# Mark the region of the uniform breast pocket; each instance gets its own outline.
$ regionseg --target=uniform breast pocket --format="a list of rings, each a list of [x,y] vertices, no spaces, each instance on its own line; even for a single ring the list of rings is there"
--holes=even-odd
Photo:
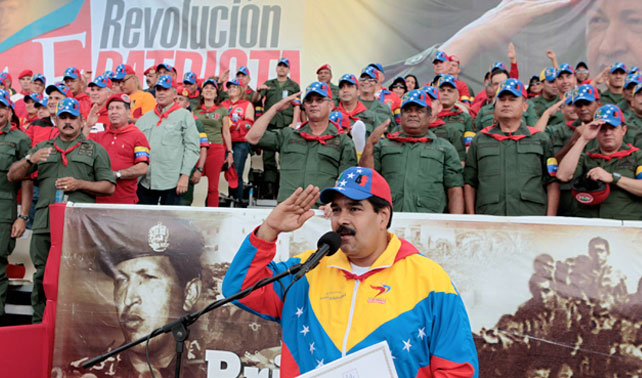
[[[69,166],[73,168],[73,176],[80,179],[92,181],[94,180],[94,172],[93,168],[94,158],[84,155],[76,155],[71,157]]]
[[[381,150],[381,172],[383,176],[387,177],[391,177],[390,175],[398,174],[400,172],[404,171],[405,160],[404,161],[401,147],[393,146],[384,146]]]
[[[499,175],[502,164],[500,160],[500,155],[498,147],[484,147],[478,149],[477,153],[478,159],[478,175],[482,177]]]
[[[443,176],[444,154],[442,151],[433,149],[423,149],[420,154],[419,171],[418,173],[420,178],[429,180],[433,182],[443,182]]]
[[[46,161],[38,163],[37,167],[38,179],[41,180],[52,177],[56,177],[58,174],[58,167],[61,159],[60,154],[55,151],[47,158]]]
[[[16,150],[15,146],[13,146],[8,144],[0,145],[0,171],[7,172],[12,163],[15,161]]]
[[[538,143],[519,143],[517,146],[518,161],[517,161],[520,172],[529,173],[535,175],[542,175],[542,159],[544,151],[542,145]]]
[[[320,146],[318,150],[319,160],[319,169],[320,171],[334,176],[338,176],[340,172],[338,172],[340,161],[340,151],[333,147],[325,146]]]
[[[295,143],[287,143],[284,147],[280,152],[280,168],[283,170],[301,170],[305,168],[307,150],[306,146],[301,144]]]
[[[181,131],[176,127],[168,127],[165,131],[162,138],[161,143],[166,146],[173,146],[182,141],[180,141],[181,135]],[[167,125],[162,125],[165,126]]]

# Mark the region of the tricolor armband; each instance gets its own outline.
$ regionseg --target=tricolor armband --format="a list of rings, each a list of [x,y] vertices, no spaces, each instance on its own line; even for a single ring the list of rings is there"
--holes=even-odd
[[[201,133],[199,134],[200,142],[200,147],[209,147],[209,142],[206,133]]]
[[[150,159],[149,150],[149,148],[142,146],[135,146],[134,151],[135,163],[144,162],[145,162],[149,163]]]
[[[558,168],[558,163],[556,159],[554,158],[548,158],[547,161],[547,168],[548,172],[551,177],[556,177],[557,172]]]
[[[638,166],[636,169],[636,173],[635,178],[638,179],[642,179],[642,166]]]
[[[476,134],[475,132],[470,131],[466,131],[464,134],[463,138],[464,144],[467,148],[471,144],[473,139]]]

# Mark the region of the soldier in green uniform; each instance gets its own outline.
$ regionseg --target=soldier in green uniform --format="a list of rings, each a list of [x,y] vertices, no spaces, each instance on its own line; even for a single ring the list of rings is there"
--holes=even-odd
[[[94,203],[97,195],[112,195],[115,189],[116,179],[112,170],[109,156],[103,147],[91,140],[87,140],[82,133],[82,117],[77,99],[66,98],[58,102],[56,124],[60,132],[58,137],[40,143],[31,149],[24,159],[12,164],[8,174],[9,181],[16,182],[36,171],[38,172],[39,198],[37,203],[30,249],[30,254],[36,270],[33,276],[32,306],[34,311],[33,322],[38,323],[42,321],[46,300],[42,284],[46,264],[51,243],[49,223],[49,205],[56,201],[57,191],[63,191],[68,200],[79,203]]]
[[[609,104],[600,107],[595,114],[594,121],[588,124],[578,140],[560,163],[558,173],[559,180],[566,182],[583,175],[592,180],[604,182],[610,186],[610,192],[607,198],[599,204],[587,205],[580,202],[588,199],[578,198],[578,216],[633,220],[642,220],[642,150],[623,143],[626,130],[621,110],[615,105]],[[585,153],[585,147],[595,138],[600,146]]]
[[[318,68],[316,72],[317,76],[317,81],[327,83],[330,87],[333,101],[335,106],[338,106],[339,102],[339,87],[331,82],[332,78],[332,67],[328,64],[324,64]]]
[[[623,94],[623,90],[628,68],[623,62],[615,62],[611,66],[607,75],[607,79],[605,83],[607,87],[607,90],[601,91],[600,95],[603,104],[614,104],[621,108],[626,108],[626,101]]]
[[[343,114],[342,121],[340,125],[344,128],[350,129],[356,121],[360,120],[366,125],[366,137],[370,135],[378,125],[384,122],[387,118],[370,110],[358,99],[359,93],[359,84],[354,74],[344,74],[339,81],[339,103],[336,110]]]
[[[468,152],[464,172],[464,185],[466,213],[473,214],[505,215],[512,216],[541,215],[556,216],[559,197],[559,185],[554,177],[557,169],[557,163],[553,157],[552,146],[547,135],[532,127],[528,127],[522,119],[528,105],[525,98],[526,94],[523,83],[515,79],[508,79],[500,85],[495,101],[495,113],[498,123],[483,129],[475,136]]]
[[[286,58],[280,58],[276,68],[277,78],[268,80],[262,85],[258,89],[260,97],[260,101],[264,101],[263,106],[263,112],[266,113],[276,104],[283,99],[288,97],[294,93],[300,93],[300,85],[288,77],[290,70],[290,61]],[[267,193],[267,197],[273,197],[279,190],[279,171],[277,167],[275,150],[263,150],[264,180],[266,187],[261,193]],[[294,128],[300,120],[300,108],[297,106],[293,106],[284,109],[274,114],[268,127],[269,130],[279,130],[290,126]]]
[[[13,163],[24,158],[31,146],[31,140],[26,134],[16,128],[12,128],[11,119],[13,114],[9,92],[0,89],[0,138],[0,317],[4,315],[4,308],[6,301],[8,285],[6,270],[8,263],[8,257],[15,247],[16,238],[20,237],[25,231],[33,194],[33,180],[23,180],[19,183],[9,182],[7,176],[9,168]],[[22,187],[21,202],[21,210],[18,216],[17,211],[17,192]]]
[[[380,136],[386,130],[382,125],[368,139],[360,161],[361,166],[375,169],[390,183],[393,203],[394,211],[409,212],[438,213],[448,212],[461,214],[464,210],[463,191],[463,170],[460,159],[455,148],[446,140],[438,137],[429,129],[431,115],[430,98],[423,90],[412,90],[405,95],[401,110],[401,131],[388,134],[387,138],[380,140]]]
[[[376,99],[375,93],[378,88],[378,73],[376,69],[368,65],[362,72],[359,79],[359,101],[364,104],[366,108],[374,113],[377,118],[381,120],[381,123],[387,119],[390,119],[390,127],[396,125],[395,119],[390,107]]]
[[[330,88],[326,83],[314,82],[309,86],[303,99],[306,113],[309,121],[303,124],[297,129],[289,127],[273,130],[268,130],[268,126],[277,113],[290,106],[300,93],[295,93],[278,102],[256,121],[245,137],[248,142],[263,149],[279,152],[281,165],[280,186],[277,200],[281,202],[287,198],[299,187],[305,187],[310,184],[320,187],[333,186],[340,173],[345,169],[356,164],[356,153],[354,145],[350,137],[345,133],[340,133],[336,126],[329,122],[329,116],[334,106],[330,96]]]
[[[555,84],[556,80],[556,76],[555,68],[551,67],[547,67],[540,75],[540,79],[543,85],[540,95],[529,100],[529,107],[533,109],[538,119],[542,116],[544,112],[559,101],[558,90],[557,86]],[[551,116],[548,121],[547,124],[551,125],[560,123],[564,121],[562,113],[558,111]]]
[[[442,106],[442,110],[437,115],[437,122],[442,123],[430,129],[436,136],[446,139],[456,148],[461,162],[465,161],[467,145],[469,145],[475,135],[472,124],[472,118],[469,114],[458,108],[455,104],[459,98],[459,93],[457,87],[458,80],[452,75],[441,75],[436,84],[439,91],[439,100]]]
[[[634,87],[629,110],[628,112],[624,112],[624,117],[626,121],[627,131],[624,140],[624,144],[635,143],[636,140],[642,140],[642,118],[642,82]]]
[[[631,108],[631,104],[633,97],[633,91],[636,85],[642,83],[642,75],[637,73],[633,73],[626,76],[625,83],[623,89],[623,94],[626,103],[626,107],[622,108],[621,109],[626,120],[628,121],[629,116],[633,112]]]

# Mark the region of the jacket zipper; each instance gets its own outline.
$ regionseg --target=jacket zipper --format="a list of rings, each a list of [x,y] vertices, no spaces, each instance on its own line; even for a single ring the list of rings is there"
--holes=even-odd
[[[351,329],[354,312],[355,303],[356,297],[360,283],[360,280],[355,280],[355,284],[349,313],[349,317],[346,332],[345,331],[342,347],[342,357],[345,357],[347,352],[347,347],[348,337]]]

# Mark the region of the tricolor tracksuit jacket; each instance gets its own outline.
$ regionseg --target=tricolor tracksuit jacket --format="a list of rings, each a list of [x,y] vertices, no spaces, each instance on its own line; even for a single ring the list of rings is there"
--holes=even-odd
[[[290,288],[283,302],[284,290],[291,283],[292,275],[265,287],[235,303],[240,307],[267,319],[280,322],[282,330],[281,378],[294,377],[356,351],[384,340],[388,342],[399,378],[422,377],[478,377],[478,360],[469,322],[464,305],[448,276],[439,265],[421,254],[408,242],[389,233],[389,245],[367,273],[357,277],[352,273],[349,261],[341,251],[322,260],[318,266]],[[247,237],[237,253],[224,279],[222,292],[226,297],[251,286],[259,280],[279,273],[307,259],[312,250],[280,263],[272,262],[276,249],[275,243],[262,240],[252,234]]]

